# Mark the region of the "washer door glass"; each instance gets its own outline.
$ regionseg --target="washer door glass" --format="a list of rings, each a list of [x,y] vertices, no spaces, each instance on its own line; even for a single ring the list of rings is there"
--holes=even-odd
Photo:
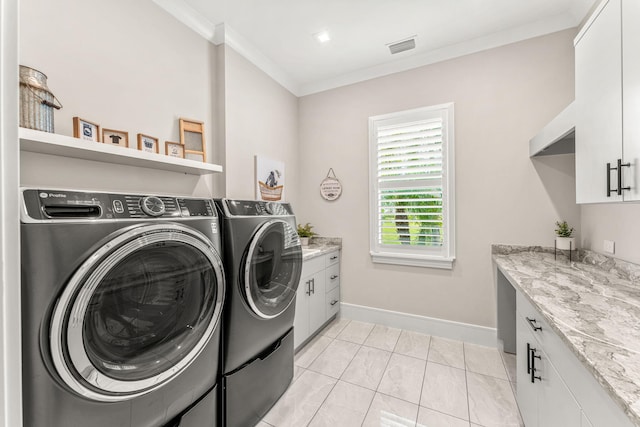
[[[175,224],[137,227],[117,237],[92,255],[70,280],[54,311],[51,337],[54,362],[64,380],[78,392],[94,399],[112,401],[125,396],[129,398],[155,389],[188,366],[208,342],[220,317],[224,291],[224,280],[220,259],[207,239],[194,230]]]
[[[259,228],[251,242],[246,256],[244,282],[246,299],[255,314],[262,318],[274,318],[283,312],[294,300],[300,278],[302,266],[302,251],[297,233],[289,224],[281,220],[273,220],[266,223]]]

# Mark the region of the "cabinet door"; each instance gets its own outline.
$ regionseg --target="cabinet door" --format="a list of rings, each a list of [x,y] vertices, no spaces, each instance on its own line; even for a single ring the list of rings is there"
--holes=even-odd
[[[630,163],[630,167],[623,167],[623,186],[631,189],[623,192],[624,201],[640,201],[640,190],[639,186],[640,180],[640,61],[640,0],[623,0],[622,10],[623,54],[622,58],[623,76],[623,155],[625,163]]]
[[[575,46],[575,83],[577,115],[576,120],[575,154],[576,170],[576,203],[587,203],[621,201],[622,197],[614,193],[607,197],[607,161],[615,168],[617,160],[622,158],[622,59],[621,0],[609,0],[602,8],[596,11],[595,18],[590,21]],[[610,174],[612,189],[617,187],[617,173],[613,170]]]
[[[519,313],[516,317],[516,326],[517,386],[517,401],[524,423],[528,427],[536,427],[539,425],[538,416],[538,393],[537,384],[531,382],[531,377],[530,370],[531,366],[530,359],[530,348],[537,348],[537,343],[530,330]]]
[[[546,427],[581,427],[582,411],[564,382],[543,351],[537,351],[536,355],[541,357],[534,359],[535,363],[536,373],[541,379],[535,381],[538,388],[539,414],[539,425]]]
[[[325,272],[324,270],[315,274],[311,278],[311,294],[309,298],[309,329],[310,333],[314,333],[319,327],[323,325],[327,318],[326,314],[325,297]]]
[[[310,335],[309,318],[310,320],[309,306],[310,284],[311,276],[300,278],[300,282],[296,294],[294,325],[294,348],[298,348],[306,339]]]

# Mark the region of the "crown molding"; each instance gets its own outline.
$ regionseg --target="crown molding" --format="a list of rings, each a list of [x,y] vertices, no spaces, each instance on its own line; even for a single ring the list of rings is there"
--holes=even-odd
[[[523,26],[517,27],[460,43],[429,51],[424,53],[362,69],[333,78],[299,85],[299,96],[304,96],[341,87],[432,64],[483,51],[575,27],[578,24],[573,16],[569,14],[561,14],[553,17]]]
[[[404,59],[398,59],[327,79],[305,83],[297,82],[280,67],[266,56],[246,39],[228,25],[223,23],[215,25],[182,0],[152,0],[159,6],[206,39],[217,45],[224,43],[257,67],[294,95],[300,97],[337,88],[432,64],[479,52],[536,37],[575,27],[579,24],[574,13],[564,13],[529,24],[509,29],[478,38],[415,55],[408,53]]]

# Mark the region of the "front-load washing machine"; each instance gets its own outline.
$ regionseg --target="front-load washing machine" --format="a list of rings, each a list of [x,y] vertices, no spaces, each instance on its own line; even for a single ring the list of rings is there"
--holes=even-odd
[[[219,224],[213,201],[205,199],[23,188],[21,220],[22,293],[23,425],[30,427],[140,427],[174,425],[181,419],[190,419],[185,411],[194,407],[194,413],[211,415],[199,418],[199,426],[216,426],[221,317],[225,293],[225,280],[220,254]]]
[[[293,377],[293,326],[296,292],[302,269],[302,252],[293,213],[289,204],[259,201],[223,200],[215,200],[222,219],[225,270],[228,284],[224,313],[222,350],[223,358],[223,401],[222,405],[225,423],[229,427],[245,427],[255,425],[286,390]]]

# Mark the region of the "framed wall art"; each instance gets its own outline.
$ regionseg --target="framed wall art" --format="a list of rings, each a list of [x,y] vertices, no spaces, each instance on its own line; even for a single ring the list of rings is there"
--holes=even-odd
[[[142,134],[137,134],[138,144],[138,149],[145,152],[154,153],[159,153],[158,138],[157,138]]]
[[[268,201],[284,201],[284,195],[285,183],[284,162],[270,159],[260,156],[255,156],[256,186],[256,199]]]
[[[129,147],[128,132],[109,129],[102,129],[102,142],[108,145],[112,145],[124,147]]]
[[[184,158],[199,161],[206,162],[206,153],[204,131],[204,122],[181,118],[179,119],[180,129],[180,142],[184,147]]]
[[[174,142],[166,141],[165,144],[165,151],[167,156],[179,158],[184,158],[185,154],[184,145]]]
[[[98,124],[89,121],[78,117],[73,117],[73,136],[80,139],[84,140],[97,142],[101,142],[100,127]]]

